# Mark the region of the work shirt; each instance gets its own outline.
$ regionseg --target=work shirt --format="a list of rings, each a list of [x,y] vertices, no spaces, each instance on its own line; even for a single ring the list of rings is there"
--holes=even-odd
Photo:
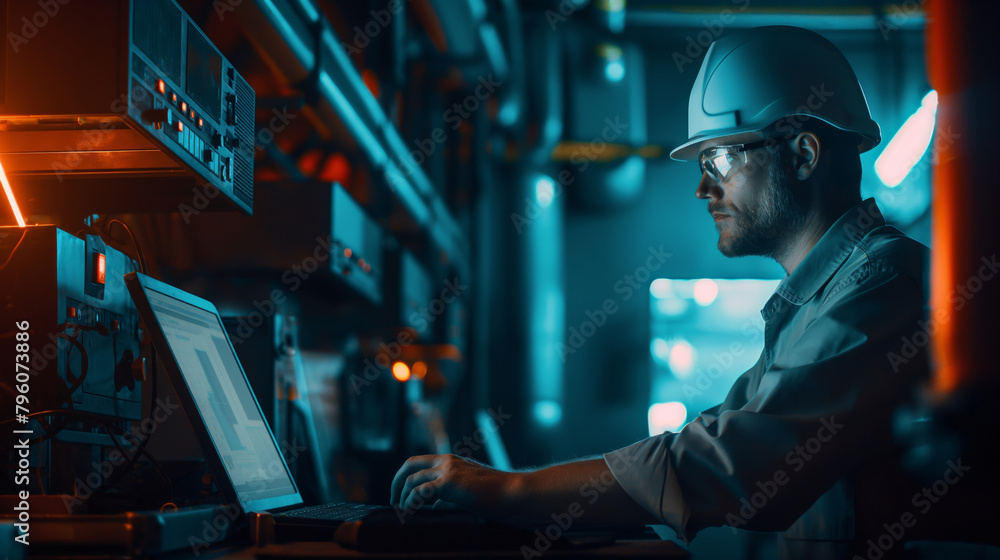
[[[723,526],[760,531],[779,531],[779,551],[794,557],[848,557],[866,552],[867,540],[883,533],[882,523],[898,520],[910,487],[902,474],[892,435],[892,416],[928,375],[926,304],[927,248],[886,224],[873,199],[867,199],[847,212],[830,228],[789,276],[785,277],[761,311],[765,323],[764,348],[756,364],[739,377],[722,403],[705,411],[679,431],[654,436],[603,456],[615,477],[630,496],[687,541],[704,527]]]

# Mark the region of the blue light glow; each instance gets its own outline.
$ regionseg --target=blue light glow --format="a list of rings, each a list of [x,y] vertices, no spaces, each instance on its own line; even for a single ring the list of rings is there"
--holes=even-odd
[[[665,278],[657,278],[650,284],[650,292],[653,297],[658,299],[668,298],[673,296],[673,291],[671,281]]]
[[[552,180],[547,177],[543,176],[538,178],[535,184],[535,192],[538,203],[541,208],[546,208],[550,206],[555,195],[555,186]]]
[[[619,60],[611,60],[606,63],[605,70],[605,75],[608,80],[612,82],[619,82],[625,77],[625,68],[623,63]]]
[[[533,412],[537,422],[544,427],[549,428],[556,426],[560,423],[562,414],[562,408],[559,403],[551,400],[542,400],[535,403]]]

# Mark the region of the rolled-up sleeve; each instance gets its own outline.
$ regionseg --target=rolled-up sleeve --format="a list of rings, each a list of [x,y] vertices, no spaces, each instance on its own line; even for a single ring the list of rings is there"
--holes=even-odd
[[[923,314],[923,293],[909,278],[874,266],[871,274],[852,277],[847,285],[832,286],[809,311],[792,305],[789,313],[804,313],[789,327],[789,315],[775,319],[784,322],[781,344],[765,341],[774,352],[757,373],[756,388],[748,393],[742,377],[721,406],[689,423],[678,432],[654,436],[603,456],[616,479],[635,501],[676,531],[680,539],[689,540],[701,528],[724,525],[767,532],[786,529],[838,480],[846,476],[864,460],[883,452],[890,446],[893,405],[908,396],[920,372],[927,372],[921,356],[898,362],[901,342],[914,333]]]
[[[668,432],[657,436],[651,437],[621,449],[604,454],[604,458],[615,479],[634,500],[657,517],[666,525],[674,528],[680,538],[686,539],[679,529],[686,526],[689,513],[683,498],[670,458],[670,442],[677,434]]]

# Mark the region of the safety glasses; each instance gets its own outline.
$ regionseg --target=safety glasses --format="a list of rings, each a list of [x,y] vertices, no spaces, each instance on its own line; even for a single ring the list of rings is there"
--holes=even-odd
[[[715,146],[702,151],[698,158],[699,166],[702,173],[707,173],[711,179],[717,183],[721,183],[727,180],[741,167],[748,162],[747,151],[760,148],[775,142],[775,138],[767,138],[756,142],[727,146]]]

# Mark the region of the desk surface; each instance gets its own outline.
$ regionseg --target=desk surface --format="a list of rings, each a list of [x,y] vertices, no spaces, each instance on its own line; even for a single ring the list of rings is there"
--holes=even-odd
[[[521,560],[544,557],[549,558],[609,558],[613,559],[688,558],[688,553],[672,541],[654,540],[638,540],[634,541],[621,541],[607,545],[575,547],[571,549],[536,551],[537,556],[533,554],[529,544],[527,550],[513,549],[503,551],[493,550],[483,550],[460,552],[366,553],[344,548],[334,542],[306,542],[274,544],[263,547],[223,545],[217,545],[200,552],[198,559],[249,560],[314,559],[347,558],[397,559],[410,558],[439,558],[453,560],[474,559],[478,558],[513,559]]]

